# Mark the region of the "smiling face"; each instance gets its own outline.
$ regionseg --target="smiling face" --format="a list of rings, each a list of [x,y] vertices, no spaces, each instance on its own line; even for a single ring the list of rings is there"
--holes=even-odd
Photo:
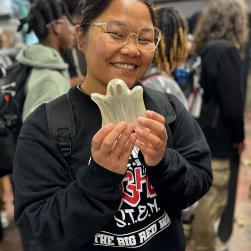
[[[77,32],[78,43],[80,48],[85,55],[87,63],[87,74],[85,80],[84,87],[85,91],[89,93],[96,92],[104,94],[106,93],[106,87],[110,79],[119,78],[125,81],[129,88],[133,86],[136,80],[140,78],[147,69],[152,61],[154,55],[154,51],[140,51],[137,46],[136,40],[134,34],[130,37],[127,44],[120,46],[112,44],[106,39],[108,34],[104,33],[102,27],[100,26],[91,25],[84,37],[79,28]],[[130,28],[131,32],[136,34],[141,27],[153,27],[151,16],[148,7],[143,2],[136,0],[113,0],[107,9],[91,23],[103,23],[113,19],[127,24]]]

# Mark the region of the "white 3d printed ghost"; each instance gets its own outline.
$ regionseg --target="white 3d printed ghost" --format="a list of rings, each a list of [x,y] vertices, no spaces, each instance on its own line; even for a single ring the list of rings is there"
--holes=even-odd
[[[91,98],[98,106],[100,110],[102,118],[102,126],[108,123],[117,123],[121,121],[124,121],[136,123],[139,116],[144,116],[146,111],[143,99],[143,89],[141,86],[137,86],[130,90],[129,89],[124,81],[120,79],[112,79],[107,86],[107,94],[105,95],[94,93],[91,94]]]

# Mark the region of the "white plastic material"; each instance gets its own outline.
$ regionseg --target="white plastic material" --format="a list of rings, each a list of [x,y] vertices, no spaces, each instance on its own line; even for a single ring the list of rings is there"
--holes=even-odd
[[[129,89],[124,81],[120,79],[112,79],[107,86],[107,94],[105,95],[94,93],[91,94],[91,98],[98,106],[101,112],[102,120],[102,126],[108,123],[117,123],[121,121],[124,121],[136,123],[138,116],[144,116],[146,111],[143,99],[143,88],[140,86],[136,86],[131,90]]]

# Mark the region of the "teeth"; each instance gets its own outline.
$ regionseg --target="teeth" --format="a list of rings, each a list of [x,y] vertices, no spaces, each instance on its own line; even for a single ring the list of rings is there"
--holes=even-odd
[[[135,65],[128,64],[116,63],[115,62],[114,66],[120,68],[131,70],[135,68]]]

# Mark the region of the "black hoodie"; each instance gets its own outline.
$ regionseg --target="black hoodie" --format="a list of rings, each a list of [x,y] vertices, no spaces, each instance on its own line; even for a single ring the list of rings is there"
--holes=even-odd
[[[212,153],[213,158],[228,158],[232,156],[234,151],[234,143],[239,143],[243,141],[245,137],[244,128],[244,108],[245,98],[244,87],[241,81],[241,60],[238,51],[233,44],[223,39],[215,40],[209,42],[201,49],[202,67],[201,79],[200,81],[204,91],[203,98],[202,111],[201,116],[198,121],[202,128]]]
[[[48,130],[45,105],[40,106],[26,121],[22,129],[17,146],[14,171],[15,197],[15,221],[26,238],[35,239],[43,246],[45,251],[67,251],[119,250],[170,251],[183,251],[185,247],[185,242],[180,215],[181,210],[192,204],[206,193],[211,185],[212,179],[210,164],[210,152],[205,139],[198,125],[178,100],[172,95],[164,94],[169,108],[174,111],[176,119],[172,123],[172,147],[167,147],[163,160],[156,166],[151,168],[146,166],[140,152],[135,147],[129,160],[127,175],[116,174],[101,167],[91,157],[90,144],[93,136],[101,126],[101,116],[97,105],[86,95],[81,92],[76,87],[68,92],[72,101],[77,131],[77,136],[73,143],[73,150],[68,163],[60,153],[57,148],[55,139]],[[150,96],[144,95],[144,101],[147,109],[156,110],[152,105]],[[65,167],[69,164],[74,179],[69,178]]]

